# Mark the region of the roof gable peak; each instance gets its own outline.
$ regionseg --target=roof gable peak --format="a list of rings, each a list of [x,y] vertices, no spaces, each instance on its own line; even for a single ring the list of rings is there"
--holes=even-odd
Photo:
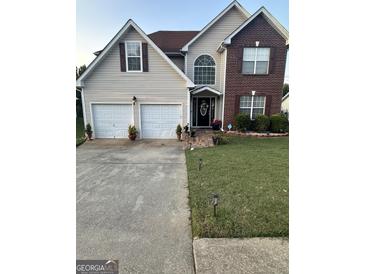
[[[150,46],[175,70],[186,82],[187,87],[194,87],[195,85],[162,51],[146,34],[131,18],[126,23],[120,30],[111,40],[102,51],[91,63],[87,68],[83,74],[78,78],[76,82],[76,86],[84,86],[84,80],[87,76],[96,66],[100,62],[101,62],[114,45],[117,43],[124,33],[132,27],[139,33]]]
[[[258,16],[261,14],[263,14],[265,18],[272,27],[285,39],[287,44],[289,43],[289,33],[272,14],[263,6],[260,8],[251,16],[244,22],[235,30],[228,36],[224,39],[223,43],[227,45],[231,44],[231,39],[237,34],[251,22]]]
[[[191,40],[188,43],[182,47],[181,51],[186,52],[188,51],[188,47],[193,43],[204,33],[212,26],[229,11],[234,7],[235,7],[243,14],[248,18],[252,15],[245,9],[240,5],[238,1],[234,0],[222,11],[212,20]]]

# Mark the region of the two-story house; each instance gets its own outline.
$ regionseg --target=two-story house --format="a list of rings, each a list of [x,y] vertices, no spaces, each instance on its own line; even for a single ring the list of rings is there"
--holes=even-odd
[[[222,120],[224,129],[229,124],[233,124],[235,115],[241,112],[248,113],[253,120],[259,113],[269,115],[280,112],[281,98],[288,44],[288,31],[263,7],[251,15],[235,0],[228,6],[200,31],[159,31],[148,35],[130,19],[97,56],[76,83],[82,90],[84,122],[91,124],[96,138],[126,138],[128,125],[134,124],[140,132],[139,138],[175,138],[175,131],[177,124],[188,125],[193,128],[208,128],[214,119]]]

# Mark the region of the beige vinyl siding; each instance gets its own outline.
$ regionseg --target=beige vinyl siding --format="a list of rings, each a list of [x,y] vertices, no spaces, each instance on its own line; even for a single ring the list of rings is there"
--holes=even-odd
[[[167,103],[178,103],[182,104],[183,114],[183,123],[186,124],[186,109],[187,93],[186,82],[149,44],[148,47],[148,54],[149,72],[120,72],[120,65],[119,43],[117,43],[93,71],[89,75],[85,80],[84,94],[85,102],[85,111],[87,123],[91,123],[90,106],[90,102],[131,102],[134,95],[137,99],[137,103],[134,110],[135,124],[139,130],[139,104],[152,102]],[[127,40],[140,41],[145,42],[141,36],[131,27],[129,31],[122,36],[119,42],[123,42]]]
[[[238,27],[247,19],[236,7],[233,7],[221,18],[212,26],[200,37],[193,43],[189,47],[187,58],[187,76],[194,82],[194,62],[197,57],[203,54],[208,54],[212,56],[215,60],[216,66],[216,78],[215,85],[210,85],[214,88],[221,91],[222,88],[221,83],[223,81],[222,72],[221,74],[222,67],[221,54],[217,52],[218,47],[224,39]]]
[[[209,85],[212,87],[222,92],[224,91],[224,84],[225,60],[224,53],[218,53],[217,50],[222,41],[237,28],[247,19],[235,6],[230,10],[199,38],[195,42],[189,46],[189,50],[187,56],[187,76],[194,82],[194,62],[197,57],[203,54],[209,54],[215,59],[216,65],[216,78],[215,85]],[[222,112],[223,96],[218,96],[216,105],[217,111],[217,115],[216,119],[222,120]],[[202,94],[198,95],[202,97]]]

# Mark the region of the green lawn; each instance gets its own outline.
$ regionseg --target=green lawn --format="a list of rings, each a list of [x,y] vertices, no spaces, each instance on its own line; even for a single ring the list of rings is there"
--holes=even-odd
[[[218,146],[211,148],[196,149],[192,151],[186,151],[189,186],[190,205],[192,210],[192,226],[193,236],[204,237],[272,237],[289,235],[288,188],[288,137],[270,138],[228,137],[228,144]],[[213,207],[211,203],[211,193],[218,193],[220,198],[217,217],[213,217]],[[204,161],[201,171],[198,170],[199,157]]]
[[[79,118],[81,117],[77,118],[76,119],[76,145],[78,145],[84,142],[85,137],[84,130],[83,118]]]

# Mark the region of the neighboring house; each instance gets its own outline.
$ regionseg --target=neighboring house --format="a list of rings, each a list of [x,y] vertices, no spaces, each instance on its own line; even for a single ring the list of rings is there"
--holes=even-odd
[[[281,111],[285,113],[289,113],[289,92],[283,97],[282,98],[281,107]]]
[[[159,31],[148,35],[134,22],[130,19],[102,51],[95,52],[96,58],[77,81],[77,86],[82,88],[82,99],[85,124],[90,122],[96,138],[126,138],[128,125],[133,123],[140,132],[139,138],[175,138],[176,124],[187,125],[194,128],[208,128],[214,119],[222,120],[224,128],[233,123],[235,115],[241,112],[248,113],[253,120],[259,113],[269,115],[280,112],[282,86],[284,79],[285,64],[288,45],[288,33],[272,15],[263,7],[251,15],[236,1],[234,1],[200,31]]]

